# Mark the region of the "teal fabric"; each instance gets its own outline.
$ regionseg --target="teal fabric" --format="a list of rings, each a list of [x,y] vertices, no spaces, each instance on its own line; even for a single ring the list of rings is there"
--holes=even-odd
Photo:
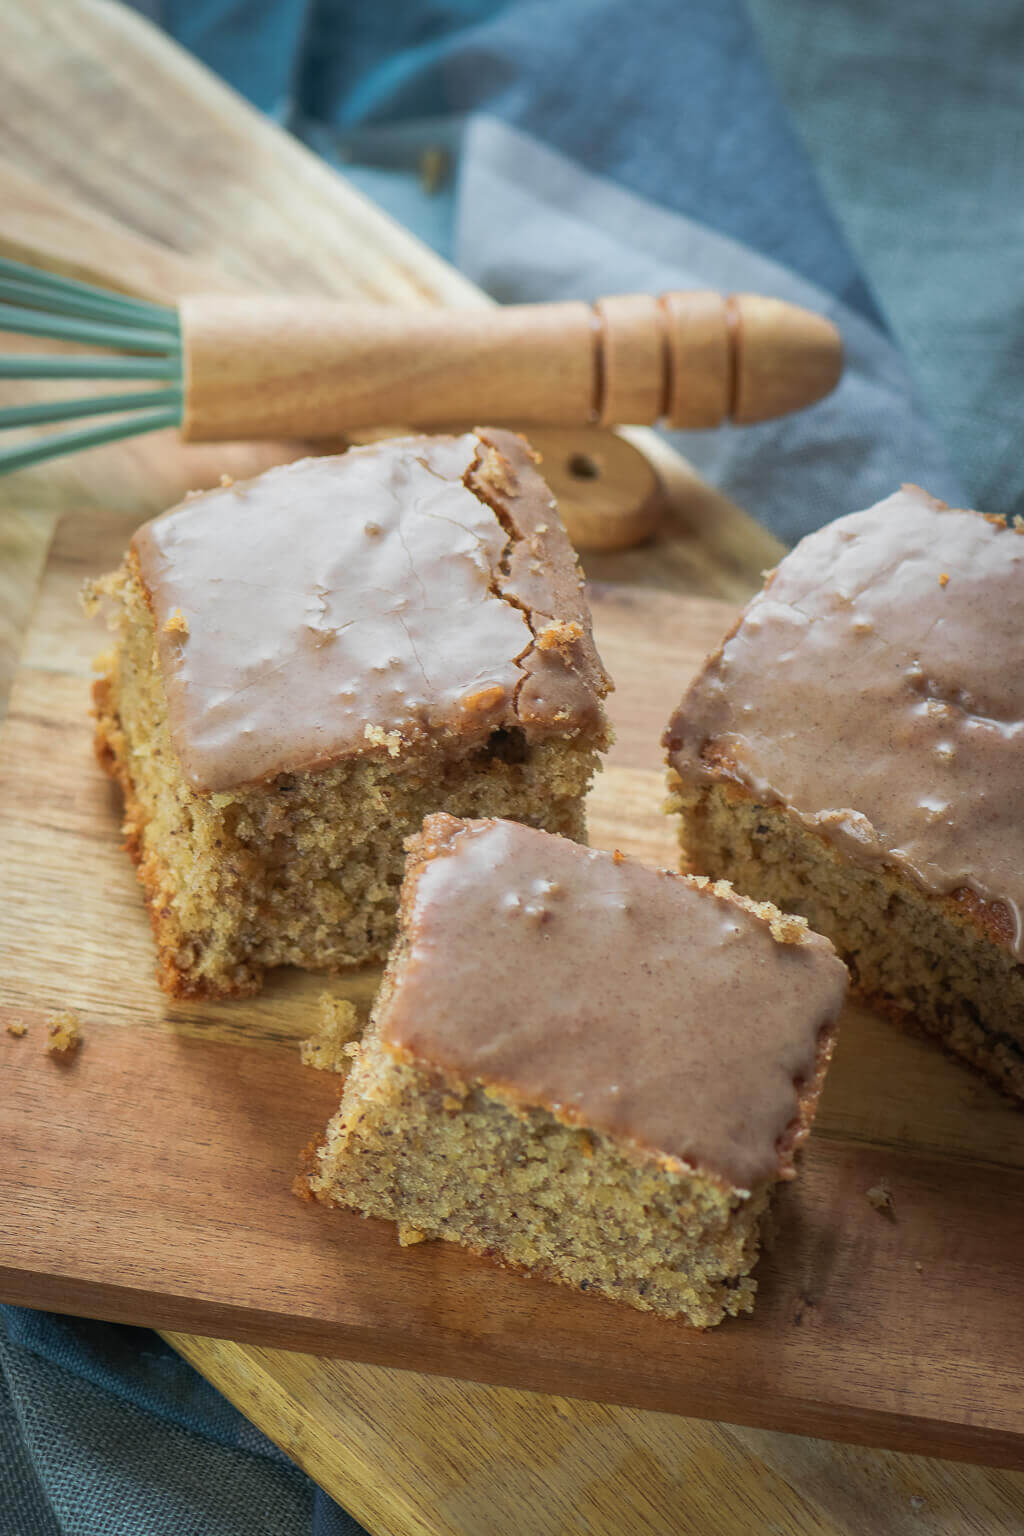
[[[1017,0],[762,0],[746,0],[768,59],[853,251],[886,316],[974,506],[1010,514],[1024,514],[1024,454],[1020,450],[1024,376],[1024,6]]]

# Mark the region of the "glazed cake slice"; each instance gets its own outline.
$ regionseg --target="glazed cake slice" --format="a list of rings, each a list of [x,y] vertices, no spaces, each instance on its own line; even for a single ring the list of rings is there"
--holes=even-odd
[[[443,1237],[522,1269],[703,1326],[752,1308],[759,1225],[775,1181],[793,1177],[795,1150],[809,1133],[848,979],[830,944],[802,922],[736,898],[728,888],[657,870],[504,820],[463,821],[434,814],[410,847],[396,946],[338,1112],[313,1158],[309,1187],[317,1197],[399,1222],[402,1241]]]
[[[156,937],[162,984],[178,996],[251,992],[270,966],[338,967],[385,956],[392,936],[405,839],[431,810],[516,817],[578,839],[584,835],[583,799],[609,733],[601,702],[609,684],[595,650],[576,560],[530,449],[516,434],[482,429],[462,436],[392,440],[334,457],[308,459],[192,498],[138,530],[121,570],[97,586],[113,602],[116,646],[95,689],[98,753],[125,793],[127,845],[137,861]]]
[[[734,882],[744,892],[802,915],[833,940],[862,995],[899,1019],[920,1024],[1010,1092],[1024,1099],[1024,821],[1020,812],[1024,779],[1024,538],[998,518],[949,507],[910,485],[872,509],[842,518],[804,540],[786,557],[688,691],[666,734],[672,793],[681,818],[685,867]]]

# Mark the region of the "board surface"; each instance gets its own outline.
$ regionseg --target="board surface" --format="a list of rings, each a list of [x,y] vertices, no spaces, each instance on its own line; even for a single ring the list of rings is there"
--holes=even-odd
[[[1024,1462],[1024,1341],[1006,1325],[1024,1301],[1024,1117],[935,1049],[851,1008],[800,1179],[778,1198],[778,1245],[760,1267],[756,1315],[706,1333],[509,1273],[444,1243],[399,1249],[392,1226],[302,1203],[289,1190],[299,1150],[321,1130],[337,1101],[340,1079],[301,1066],[295,1042],[309,1031],[324,978],[280,972],[259,999],[217,1004],[171,1004],[155,987],[150,934],[132,869],[119,847],[118,797],[92,758],[88,712],[90,659],[105,635],[79,612],[75,593],[83,577],[115,564],[128,534],[124,513],[65,519],[58,531],[5,725],[0,773],[0,864],[6,873],[0,947],[6,994],[0,1024],[19,1016],[30,1028],[23,1039],[0,1033],[0,1143],[11,1152],[0,1169],[1,1292],[8,1300],[645,1407]],[[592,840],[655,862],[672,861],[672,829],[661,810],[660,728],[690,672],[726,629],[733,609],[724,603],[608,586],[593,592],[598,642],[618,685],[611,704],[618,740],[591,799]],[[44,1012],[67,1005],[81,1013],[87,1040],[67,1067],[43,1054]],[[331,988],[367,1005],[375,977],[370,970]],[[895,1220],[874,1211],[865,1192],[884,1179],[893,1190]]]

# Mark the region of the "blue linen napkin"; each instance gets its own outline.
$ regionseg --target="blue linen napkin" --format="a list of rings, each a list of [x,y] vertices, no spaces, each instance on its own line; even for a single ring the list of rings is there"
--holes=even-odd
[[[859,254],[855,259],[765,62],[757,34],[739,0],[390,0],[136,0],[139,6],[263,109],[274,114],[391,212],[503,301],[696,286],[769,292],[834,316],[847,338],[847,372],[836,395],[804,414],[759,428],[679,436],[684,453],[786,540],[886,494],[905,478],[962,502],[962,480],[987,510],[1020,511],[1024,466],[1011,451],[1019,387],[1024,266],[1018,258],[1024,209],[1020,196],[1023,17],[1014,0],[980,0],[969,24],[961,7],[921,0],[890,8],[878,0],[750,0],[766,44]],[[0,1308],[0,1536],[346,1536],[361,1529],[153,1333]],[[940,436],[916,392],[907,355],[944,431]]]

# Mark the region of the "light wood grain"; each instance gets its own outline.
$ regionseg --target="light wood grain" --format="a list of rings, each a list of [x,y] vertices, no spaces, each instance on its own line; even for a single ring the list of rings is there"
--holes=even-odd
[[[615,1408],[268,1350],[226,1341],[176,1335],[173,1342],[366,1523],[389,1536],[451,1530],[454,1510],[461,1536],[516,1530],[527,1536],[583,1529],[612,1536],[644,1532],[746,1536],[753,1530],[803,1533],[810,1507],[822,1536],[915,1536],[918,1531],[999,1536],[1024,1525],[1022,1476]],[[0,120],[1,151],[51,187],[198,261],[212,263],[229,284],[413,302],[483,303],[475,291],[133,16],[113,8],[37,0],[33,6],[0,9],[0,89],[7,109]],[[222,468],[252,472],[251,450],[172,450],[166,440],[99,451],[0,484],[0,642],[0,701],[5,697],[21,633],[56,512],[72,508],[83,518],[102,506],[139,519],[192,484],[210,484]],[[741,599],[778,556],[779,544],[647,433],[629,434],[658,467],[671,507],[661,538],[646,548],[587,560],[592,575]],[[905,1041],[891,1070],[876,1075],[872,1053],[846,1053],[846,1071],[861,1073],[893,1135],[894,1159],[908,1133],[900,1074],[908,1065]],[[959,1091],[917,1105],[916,1118],[969,1152],[976,1130],[972,1081],[963,1072]],[[256,1034],[289,1033],[271,1001]],[[587,1449],[599,1427],[602,1467],[595,1478]],[[837,1105],[838,1127],[859,1135],[858,1121]],[[535,1451],[549,1437],[559,1450],[557,1464]],[[52,603],[49,622],[64,623],[63,600]],[[130,879],[124,880],[125,911],[136,910]],[[182,1037],[209,1026],[184,1020]],[[22,935],[26,954],[34,949],[29,928]],[[357,1435],[360,1420],[377,1428]]]
[[[481,312],[424,307],[417,311],[304,297],[192,295],[180,301],[185,373],[184,436],[192,441],[299,436],[322,438],[346,429],[401,421],[411,426],[445,426],[471,419],[532,425],[651,424],[668,415],[674,428],[716,427],[734,413],[733,389],[745,424],[812,405],[839,382],[841,340],[832,322],[792,305],[750,295],[677,292],[598,301],[596,308],[582,302],[513,305]],[[706,345],[705,326],[722,345]]]
[[[273,1436],[364,1524],[392,1536],[574,1536],[581,1531],[611,1536],[836,1536],[1019,1536],[1024,1516],[1024,1473],[986,1471],[909,1455],[873,1451],[766,1431],[711,1424],[504,1388],[494,1389],[303,1355],[170,1335],[170,1341],[244,1411],[274,1425]],[[386,1486],[378,1474],[382,1463],[390,1468]]]

